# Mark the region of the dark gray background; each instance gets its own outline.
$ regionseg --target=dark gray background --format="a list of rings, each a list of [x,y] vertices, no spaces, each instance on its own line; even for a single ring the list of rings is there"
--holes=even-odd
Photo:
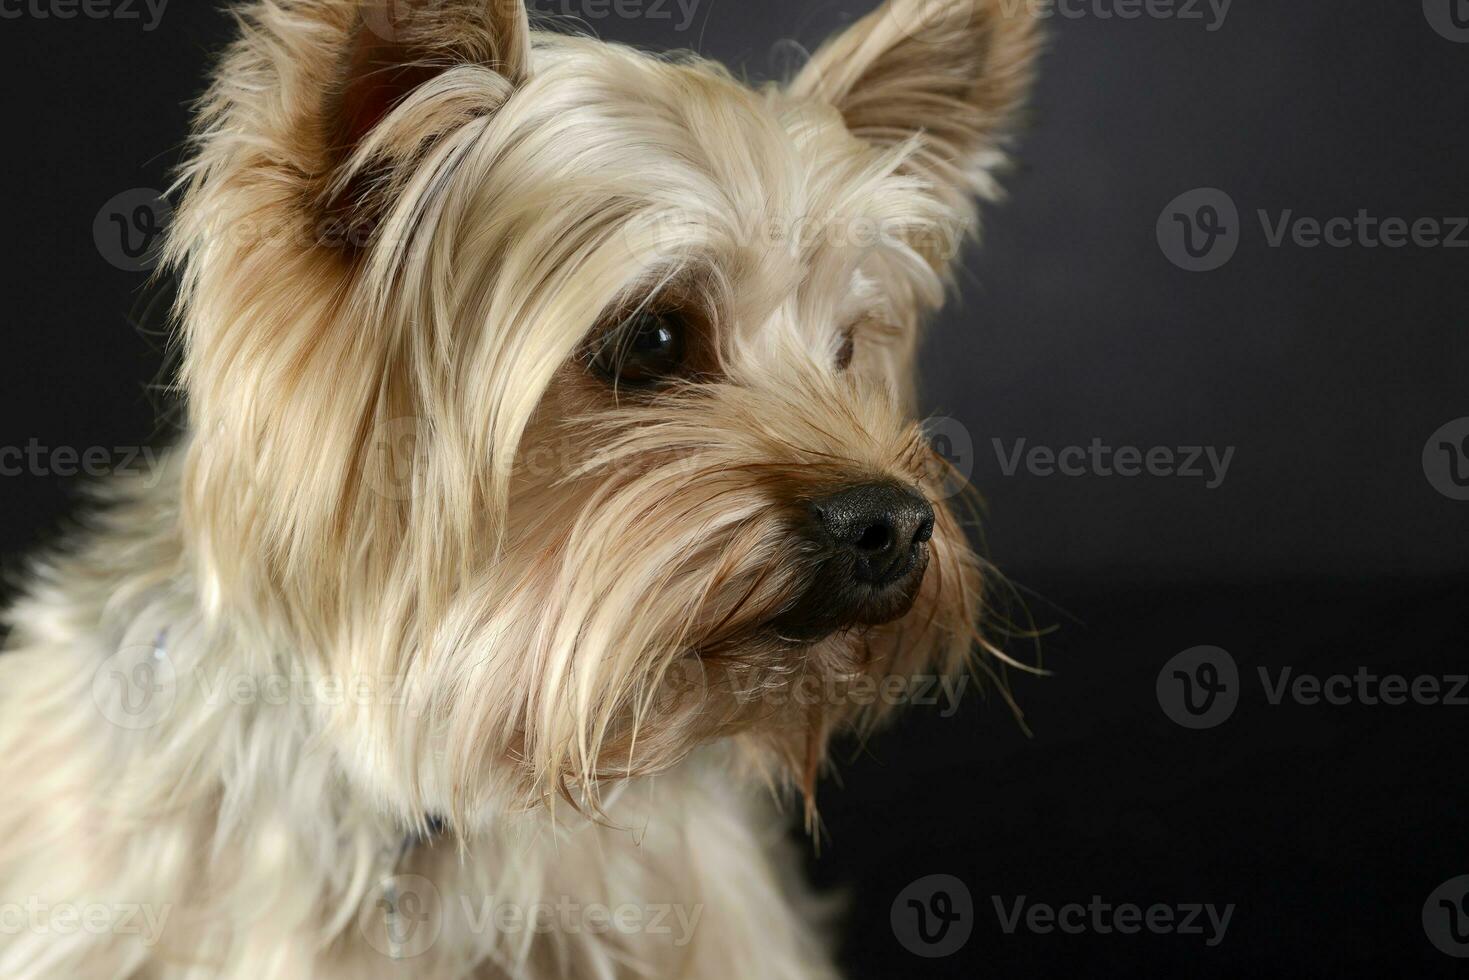
[[[1419,920],[1424,899],[1443,882],[1464,872],[1464,708],[1268,705],[1254,679],[1257,667],[1326,674],[1366,667],[1409,674],[1463,672],[1469,619],[1468,505],[1436,493],[1421,468],[1424,443],[1443,424],[1469,415],[1468,250],[1269,247],[1255,213],[1416,218],[1467,215],[1469,47],[1436,34],[1419,1],[1237,0],[1216,32],[1203,21],[1099,18],[1088,0],[1082,17],[1050,19],[1052,40],[1006,204],[988,212],[984,247],[966,257],[962,296],[935,326],[926,361],[928,408],[959,420],[975,442],[974,479],[987,501],[990,553],[1028,594],[1053,679],[1014,681],[1034,737],[1026,737],[997,697],[969,699],[956,720],[918,711],[893,733],[844,753],[844,780],[823,787],[827,839],[813,874],[853,895],[842,948],[853,976],[1447,975],[1461,965],[1431,948]],[[107,265],[92,242],[92,222],[105,201],[132,187],[163,187],[225,20],[206,2],[173,0],[156,31],[118,20],[0,20],[0,79],[9,133],[0,163],[7,326],[0,445],[130,446],[158,431],[156,405],[144,385],[159,376],[161,338],[142,336],[125,321],[143,279]],[[689,32],[666,20],[586,18],[604,36],[699,50],[767,78],[791,61],[778,38],[814,44],[871,3],[703,0]],[[1215,950],[1183,937],[1003,935],[990,900],[1086,901],[1095,893],[1110,901],[1239,903],[1228,940]],[[1195,479],[1003,476],[990,440],[1033,445],[1235,446],[1227,482],[1212,492]],[[1164,717],[1153,689],[1160,668],[1180,651],[1208,643],[1231,651],[1245,680],[1239,711],[1218,730],[1187,732]],[[974,894],[975,936],[960,953],[928,961],[903,950],[888,922],[892,901],[917,878],[957,875]],[[1237,255],[1214,273],[1185,273],[1165,258],[1154,229],[1168,202],[1199,186],[1225,190],[1242,213]],[[0,548],[8,571],[73,510],[78,480],[34,474],[0,479]]]

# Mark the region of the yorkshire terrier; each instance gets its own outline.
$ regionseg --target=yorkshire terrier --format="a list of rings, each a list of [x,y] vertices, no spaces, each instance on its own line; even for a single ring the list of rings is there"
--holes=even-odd
[[[522,0],[249,0],[201,105],[163,257],[178,278],[179,374],[188,423],[159,483],[117,478],[87,534],[38,564],[7,617],[9,648],[0,660],[0,901],[0,975],[9,980],[259,978],[834,978],[824,904],[799,883],[781,804],[812,797],[833,735],[871,727],[897,698],[855,696],[982,664],[983,570],[950,503],[951,476],[915,418],[915,355],[921,321],[943,301],[955,255],[995,182],[1039,46],[1033,18],[1003,0],[891,0],[820,48],[788,82],[754,89],[697,56],[654,56],[589,38],[533,30]]]

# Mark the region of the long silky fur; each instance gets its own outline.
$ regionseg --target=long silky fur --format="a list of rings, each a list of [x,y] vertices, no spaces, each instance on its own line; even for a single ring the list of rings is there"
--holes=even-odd
[[[36,565],[7,619],[11,647],[0,660],[0,895],[7,901],[139,904],[168,913],[155,946],[124,932],[0,933],[0,977],[29,978],[698,977],[834,977],[818,904],[795,879],[774,798],[805,795],[808,825],[830,738],[879,724],[885,708],[796,704],[778,696],[800,682],[969,670],[976,648],[984,582],[962,526],[940,501],[929,571],[912,610],[896,623],[802,642],[773,626],[800,600],[814,560],[793,543],[804,502],[857,480],[898,479],[938,495],[946,475],[915,420],[914,357],[922,318],[941,302],[957,243],[975,227],[975,196],[993,196],[1004,135],[1027,80],[1035,32],[990,0],[894,0],[823,49],[791,84],[750,90],[713,63],[532,31],[518,2],[425,0],[401,45],[415,61],[412,85],[346,147],[331,115],[352,100],[352,53],[365,35],[361,0],[250,0],[202,102],[167,256],[182,281],[177,310],[189,428],[158,481],[115,480],[90,530]],[[698,312],[716,371],[648,397],[608,389],[586,366],[610,312],[669,297]],[[524,908],[557,897],[702,909],[691,943],[649,934],[473,931],[453,909],[485,897]],[[383,883],[398,875],[429,882],[444,906],[439,941],[410,961],[381,954]],[[158,669],[175,678],[167,708],[149,726],[115,727],[116,672]],[[312,686],[370,681],[367,699],[231,699],[229,682],[285,677]],[[836,232],[864,219],[887,229],[877,246],[856,247]],[[834,366],[846,330],[856,330],[851,369]],[[765,230],[800,226],[816,234],[770,240]],[[961,15],[910,37],[935,12]]]

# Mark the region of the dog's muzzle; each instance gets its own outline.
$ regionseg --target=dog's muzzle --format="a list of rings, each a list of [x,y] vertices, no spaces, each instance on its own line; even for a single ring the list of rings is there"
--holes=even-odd
[[[802,544],[811,553],[815,570],[808,590],[776,624],[783,634],[796,639],[814,639],[846,627],[879,625],[897,620],[912,608],[926,571],[935,517],[930,503],[915,489],[893,482],[860,484],[808,502],[802,521]]]

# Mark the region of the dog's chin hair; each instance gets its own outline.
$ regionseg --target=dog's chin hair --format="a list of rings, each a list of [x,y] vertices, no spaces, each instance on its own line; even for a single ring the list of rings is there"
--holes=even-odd
[[[773,745],[786,770],[809,794],[814,780],[811,759],[821,759],[828,735],[854,720],[837,705],[772,712],[763,693],[776,693],[805,677],[828,679],[866,670],[901,675],[927,665],[936,670],[954,666],[954,652],[972,647],[980,589],[963,535],[944,508],[932,548],[934,570],[902,619],[883,628],[858,630],[853,622],[837,622],[813,636],[782,630],[814,581],[808,556],[791,545],[800,510],[791,504],[860,472],[897,473],[921,486],[929,458],[916,427],[902,425],[886,393],[877,389],[853,398],[851,381],[833,381],[830,391],[808,393],[809,403],[844,406],[836,412],[793,414],[788,393],[778,397],[761,388],[690,389],[647,406],[580,421],[603,445],[570,480],[584,508],[572,528],[559,582],[551,591],[581,599],[547,611],[564,635],[580,637],[582,647],[537,651],[538,663],[564,663],[580,678],[583,693],[569,713],[555,685],[546,690],[545,703],[557,705],[559,733],[539,745],[566,747],[542,756],[540,774],[572,773],[585,788],[612,772],[593,760],[620,760],[622,773],[657,771],[705,741],[758,730],[748,743]],[[657,697],[670,665],[692,659],[709,673],[707,686],[680,700]],[[901,655],[883,641],[902,636]]]
[[[484,577],[459,597],[478,617],[458,619],[451,643],[424,651],[426,716],[444,719],[455,798],[422,801],[463,821],[507,790],[507,772],[523,805],[561,796],[592,812],[607,782],[670,770],[701,745],[736,735],[756,758],[750,764],[811,794],[827,740],[836,730],[874,725],[883,712],[794,703],[776,696],[807,677],[823,682],[867,671],[882,677],[955,670],[972,650],[981,598],[976,565],[953,515],[940,507],[929,569],[906,617],[880,628],[837,623],[820,638],[784,636],[779,624],[805,595],[811,576],[802,554],[791,547],[793,491],[841,479],[853,465],[930,480],[933,461],[914,426],[897,423],[880,392],[838,402],[867,405],[872,419],[792,415],[767,391],[727,388],[722,391],[688,391],[569,426],[599,447],[575,470],[546,484],[526,477],[510,513],[539,512],[520,522],[537,548],[508,546]],[[502,674],[492,685],[482,673],[492,662]]]

